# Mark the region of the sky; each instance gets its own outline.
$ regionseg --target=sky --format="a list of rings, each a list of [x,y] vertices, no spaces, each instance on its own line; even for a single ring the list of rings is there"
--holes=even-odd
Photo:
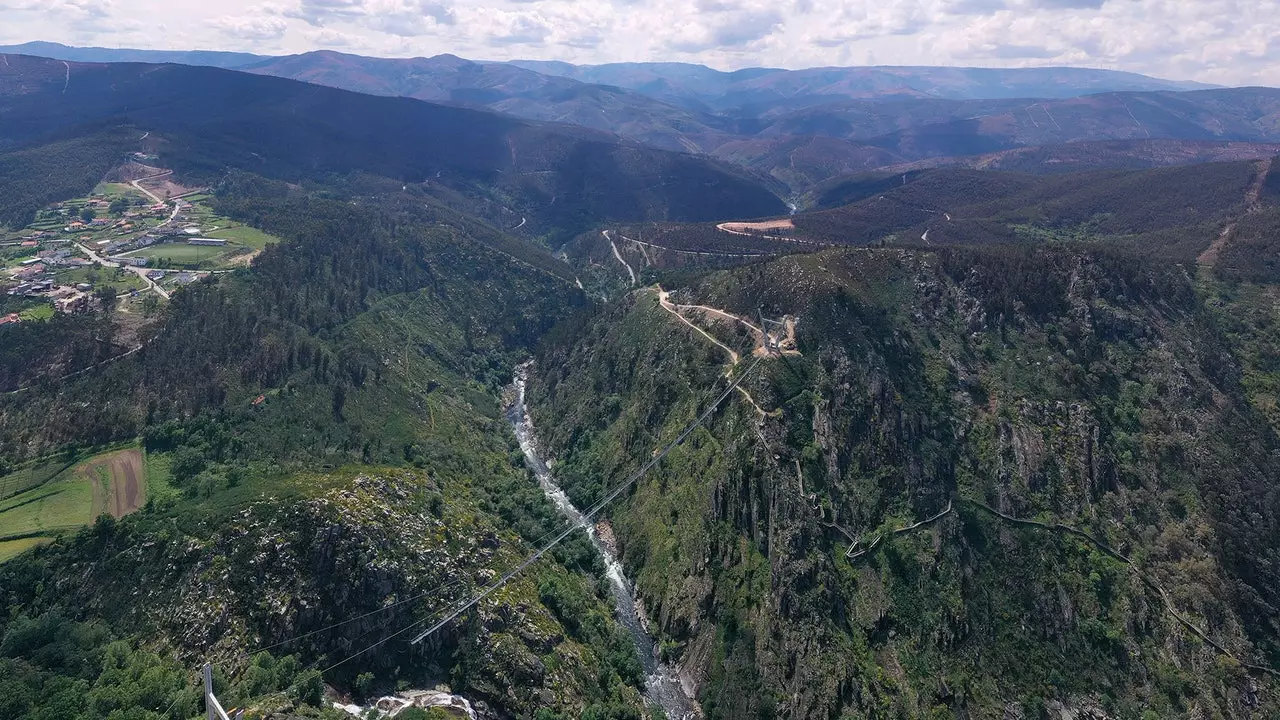
[[[794,68],[836,65],[944,65],[1006,67],[1061,65],[1125,70],[1163,77],[1231,85],[1280,85],[1280,0],[264,0],[0,0],[0,45],[39,40],[110,47],[229,50],[281,55],[325,48],[367,55],[406,57],[451,53],[473,59],[551,59],[579,63],[659,60],[703,63],[721,69],[761,66]]]

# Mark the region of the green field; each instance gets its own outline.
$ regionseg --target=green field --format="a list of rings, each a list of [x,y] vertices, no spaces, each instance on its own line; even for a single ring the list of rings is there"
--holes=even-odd
[[[103,196],[110,200],[120,197],[124,197],[135,198],[150,205],[151,199],[137,191],[133,186],[127,183],[101,183],[93,190],[93,195],[99,196]]]
[[[71,467],[73,462],[60,458],[54,458],[39,462],[31,463],[0,478],[0,501],[46,483]]]
[[[52,319],[56,312],[53,306],[47,302],[43,302],[18,313],[23,321],[46,321]]]
[[[67,270],[57,274],[57,283],[64,285],[75,285],[81,283],[88,283],[94,285],[95,289],[99,287],[109,287],[118,294],[146,289],[147,284],[133,272],[113,268],[88,267]]]
[[[213,247],[209,246],[195,246],[182,243],[169,243],[146,248],[129,254],[133,257],[147,257],[155,267],[168,267],[193,264],[207,265],[215,263],[219,259],[234,252],[236,246]]]
[[[146,471],[146,461],[137,448],[104,453],[73,464],[63,460],[50,461],[17,471],[0,479],[0,487],[6,495],[0,501],[0,563],[27,549],[92,522],[98,514],[109,513],[119,517],[140,507],[145,501],[152,481],[159,488],[168,488],[164,479]]]
[[[54,538],[47,536],[39,536],[12,540],[0,541],[0,563],[5,562],[30,549],[51,542]]]
[[[226,239],[238,244],[256,249],[264,249],[268,244],[277,243],[279,239],[253,227],[231,221],[225,225],[218,225],[218,229],[209,234],[221,239]]]
[[[8,498],[0,502],[0,538],[40,534],[50,536],[80,527],[92,521],[93,495],[93,485],[69,469],[48,482]]]

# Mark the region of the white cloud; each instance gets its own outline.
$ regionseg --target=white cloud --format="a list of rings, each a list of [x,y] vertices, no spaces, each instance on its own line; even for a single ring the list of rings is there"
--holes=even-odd
[[[1280,84],[1280,0],[274,0],[276,7],[245,0],[0,0],[0,43],[38,39],[110,46],[220,48],[276,53],[335,47],[366,54],[427,55],[448,52],[479,59],[525,58],[596,62],[679,59],[727,68],[760,65],[791,67],[862,63],[1014,66],[1061,65],[1104,67],[1208,82]]]
[[[288,28],[288,24],[283,18],[264,16],[222,16],[211,21],[210,25],[218,29],[224,34],[231,37],[251,41],[274,40],[282,37]]]

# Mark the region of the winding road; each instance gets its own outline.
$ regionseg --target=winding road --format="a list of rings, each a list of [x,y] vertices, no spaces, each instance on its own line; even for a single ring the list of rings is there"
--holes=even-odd
[[[735,351],[693,323],[679,312],[676,305],[669,300],[670,292],[662,289],[660,284],[657,289],[660,306],[677,317],[680,321],[687,325],[729,354],[731,366],[735,366],[740,362],[740,355]],[[731,372],[731,367],[726,376]]]
[[[630,278],[630,283],[633,287],[637,282],[637,277],[632,267],[621,255],[617,247],[612,238],[612,231],[608,230],[603,230],[602,234],[609,242],[613,255],[626,269]]]
[[[157,203],[163,203],[165,201],[139,184],[143,181],[172,175],[173,170],[167,170],[160,173],[134,180],[130,183],[133,187],[147,196]],[[177,209],[178,203],[175,202],[175,216]],[[173,221],[171,216],[170,221]]]

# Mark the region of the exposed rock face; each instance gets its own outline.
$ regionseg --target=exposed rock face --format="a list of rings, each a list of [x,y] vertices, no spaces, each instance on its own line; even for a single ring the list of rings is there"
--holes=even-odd
[[[729,405],[648,476],[613,514],[613,529],[646,604],[710,717],[1131,717],[1264,716],[1280,707],[1275,682],[1239,663],[1264,664],[1280,633],[1264,610],[1278,602],[1265,561],[1253,561],[1238,542],[1258,537],[1260,557],[1275,555],[1277,496],[1261,478],[1277,477],[1274,433],[1251,410],[1236,381],[1222,367],[1194,293],[1176,269],[1137,268],[1088,252],[1046,250],[1030,261],[1039,269],[1025,287],[1004,255],[938,256],[891,251],[831,252],[713,275],[684,290],[700,303],[743,310],[759,306],[799,316],[801,358],[771,361],[749,390],[759,404],[783,413],[761,419],[746,402]],[[636,292],[624,306],[607,309],[575,344],[549,349],[529,394],[570,496],[591,497],[595,478],[623,476],[694,417],[715,393],[724,353],[666,316],[648,293]],[[1203,643],[1171,610],[1222,644],[1226,655]],[[950,508],[955,510],[911,533],[893,533]],[[1233,508],[1237,503],[1270,510],[1244,521]],[[1260,440],[1237,444],[1229,428]]]
[[[227,520],[182,531],[141,531],[133,525],[105,529],[67,552],[84,560],[62,564],[35,602],[67,603],[168,640],[192,662],[207,658],[231,673],[246,659],[245,650],[298,637],[273,651],[336,662],[377,640],[450,606],[523,556],[524,545],[457,487],[442,484],[423,471],[388,471],[341,477],[313,476],[299,482],[329,488],[310,497],[256,500]],[[384,674],[451,676],[468,697],[486,699],[502,717],[528,717],[540,706],[578,712],[601,691],[593,685],[603,662],[591,648],[574,640],[540,599],[536,579],[521,576],[456,624],[418,646],[406,645],[407,636],[365,656],[359,669]],[[540,577],[570,578],[563,569],[549,564]],[[639,691],[623,687],[620,696],[639,706]],[[336,628],[306,635],[338,623]]]

